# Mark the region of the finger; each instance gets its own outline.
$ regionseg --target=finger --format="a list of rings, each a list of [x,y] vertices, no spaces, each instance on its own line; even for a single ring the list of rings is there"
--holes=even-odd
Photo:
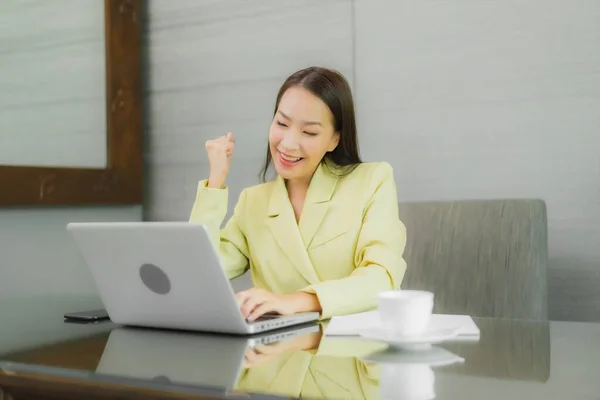
[[[215,140],[221,143],[224,143],[235,142],[233,135],[231,132],[230,132],[225,135],[219,137]]]
[[[249,312],[249,311],[245,312],[245,309],[248,308],[247,302],[255,296],[255,292],[254,288],[252,288],[247,290],[236,293],[236,299],[240,308],[240,310],[245,318]]]
[[[253,296],[257,293],[261,293],[260,289],[258,289],[253,287],[245,290],[242,290],[236,293],[236,297],[243,298],[245,298]]]
[[[248,349],[244,356],[245,359],[249,361],[252,361],[256,359],[258,355],[258,352],[253,348],[249,348],[251,349]]]
[[[255,354],[276,354],[279,346],[277,345],[281,342],[277,342],[267,345],[263,345],[261,344],[257,345],[254,349]]]
[[[275,311],[275,304],[272,302],[268,301],[257,305],[250,313],[247,318],[250,322],[255,320],[264,314],[271,311]]]
[[[243,304],[250,298],[251,298],[256,295],[255,294],[255,290],[256,289],[253,288],[245,290],[236,293],[236,298],[241,306]]]
[[[257,361],[258,355],[253,349],[248,349],[244,356],[244,368],[249,368],[253,366]]]
[[[271,356],[269,355],[260,354],[255,352],[253,352],[246,355],[243,364],[244,368],[251,368],[256,367],[268,361]]]
[[[265,299],[261,297],[257,296],[253,296],[249,298],[248,298],[241,307],[241,311],[245,318],[247,318],[253,313],[255,309],[264,303]]]
[[[236,293],[236,295],[235,296],[239,306],[241,307],[250,295],[248,292],[249,291],[243,291]]]
[[[251,288],[237,292],[239,294],[241,294],[247,296],[251,296],[257,293],[261,293],[265,292],[261,289],[255,287],[251,287]]]
[[[234,148],[234,143],[224,142],[212,142],[214,143],[207,144],[207,150],[218,152],[216,153],[221,152],[229,155],[233,152]]]

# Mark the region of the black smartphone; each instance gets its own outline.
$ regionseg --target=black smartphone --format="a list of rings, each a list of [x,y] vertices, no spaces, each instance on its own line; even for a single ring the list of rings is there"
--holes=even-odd
[[[106,310],[102,309],[93,310],[83,311],[68,313],[64,314],[64,318],[68,320],[85,321],[93,321],[108,320],[109,318],[108,314],[107,314]]]

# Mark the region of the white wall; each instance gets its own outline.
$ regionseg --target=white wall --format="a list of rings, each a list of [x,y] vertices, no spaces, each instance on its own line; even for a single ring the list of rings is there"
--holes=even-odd
[[[385,160],[394,165],[400,200],[532,197],[544,199],[548,204],[550,253],[550,310],[552,317],[566,319],[600,319],[600,208],[600,133],[600,60],[598,56],[600,3],[596,1],[506,1],[306,0],[295,2],[222,0],[218,2],[190,0],[169,2],[149,1],[147,36],[149,64],[148,108],[150,197],[147,210],[150,220],[187,220],[198,180],[209,174],[203,142],[232,130],[237,138],[237,150],[229,183],[231,187],[230,203],[235,201],[242,187],[256,183],[277,88],[291,72],[306,65],[317,64],[337,68],[347,75],[355,91],[362,153],[365,160]]]

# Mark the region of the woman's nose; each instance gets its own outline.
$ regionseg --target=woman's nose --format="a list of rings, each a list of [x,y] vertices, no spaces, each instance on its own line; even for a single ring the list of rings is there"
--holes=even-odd
[[[288,133],[283,136],[282,143],[284,149],[292,150],[296,149],[300,146],[299,145],[296,134],[290,131]]]

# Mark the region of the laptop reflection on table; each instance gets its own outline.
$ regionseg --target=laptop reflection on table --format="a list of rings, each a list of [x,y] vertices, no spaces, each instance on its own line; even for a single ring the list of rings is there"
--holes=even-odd
[[[300,336],[312,334],[320,331],[320,325],[297,327],[248,337],[149,329],[145,328],[119,327],[111,331],[104,350],[95,372],[97,375],[145,381],[150,384],[182,385],[226,391],[235,389],[236,384],[243,369],[245,355],[248,350],[262,344],[264,345],[286,340],[291,340]]]

